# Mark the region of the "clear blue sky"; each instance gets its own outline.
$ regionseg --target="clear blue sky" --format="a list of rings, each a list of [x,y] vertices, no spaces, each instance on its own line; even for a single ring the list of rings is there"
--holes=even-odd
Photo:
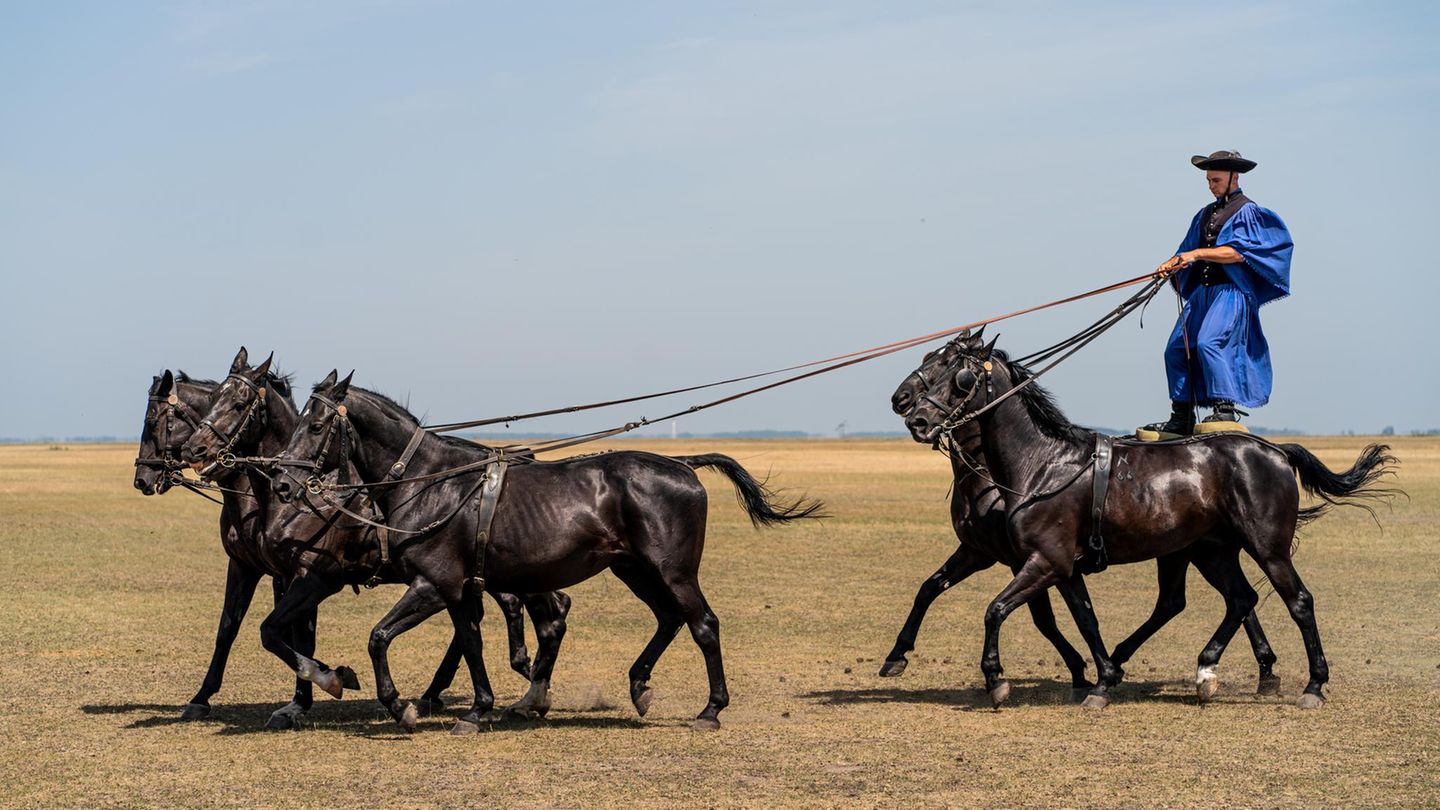
[[[219,377],[241,343],[312,383],[334,366],[442,421],[620,395],[798,362],[949,326],[1141,273],[1170,255],[1207,192],[1190,154],[1232,147],[1259,161],[1244,190],[1288,221],[1297,242],[1292,297],[1262,311],[1277,367],[1274,399],[1252,421],[1320,430],[1440,427],[1436,178],[1440,178],[1440,11],[1431,3],[970,3],[471,3],[381,2],[11,3],[0,4],[0,381],[0,436],[135,434],[150,377],[166,366]],[[1166,413],[1161,350],[1175,313],[1168,296],[1048,378],[1073,419],[1122,428]],[[692,417],[681,430],[800,429],[900,430],[887,396],[922,353],[917,350]],[[1078,305],[1003,326],[1001,345],[1022,353],[1075,330],[1109,304]],[[534,424],[545,432],[592,428],[690,404],[694,398]]]

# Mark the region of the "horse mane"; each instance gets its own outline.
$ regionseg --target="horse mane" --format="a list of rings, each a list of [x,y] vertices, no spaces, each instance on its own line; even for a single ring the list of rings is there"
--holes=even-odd
[[[288,400],[293,406],[293,373],[283,374],[277,371],[271,370],[266,373],[265,380],[276,392]],[[214,388],[219,386],[220,382],[213,379],[205,379],[193,377],[183,370],[178,370],[175,375],[175,382]]]
[[[380,392],[351,385],[351,391],[357,391],[372,397],[384,404],[391,406],[417,423],[421,425],[421,419],[413,414],[408,408],[389,396]],[[455,436],[436,433],[430,434],[448,445],[458,447],[463,447],[474,450],[477,446],[483,447],[487,446]],[[320,385],[318,384],[311,390],[316,391],[320,390]]]
[[[1017,395],[1025,406],[1032,420],[1043,435],[1061,440],[1083,440],[1087,431],[1072,423],[1060,409],[1052,394],[1036,382],[1032,382],[1019,391]],[[995,350],[992,356],[1006,364],[1016,384],[1022,383],[1035,376],[1024,364],[1011,360],[1003,350]]]
[[[265,381],[280,395],[288,401],[294,407],[293,392],[293,373],[283,374],[274,370],[266,372]]]
[[[174,378],[176,383],[186,383],[199,386],[210,386],[214,387],[219,385],[218,381],[211,379],[206,379],[194,377],[183,370],[178,370]]]

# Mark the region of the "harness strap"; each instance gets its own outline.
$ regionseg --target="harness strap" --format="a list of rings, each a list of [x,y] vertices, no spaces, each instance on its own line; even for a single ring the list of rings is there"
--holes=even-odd
[[[399,458],[392,465],[384,480],[395,480],[401,478],[427,432],[423,427],[417,425],[410,439]]]
[[[1111,475],[1114,438],[1097,431],[1093,456],[1092,501],[1091,515],[1092,519],[1091,531],[1086,550],[1082,557],[1089,557],[1089,564],[1085,566],[1085,573],[1098,573],[1108,567],[1108,555],[1102,531],[1104,507]]]
[[[507,460],[501,459],[493,464],[486,472],[483,480],[477,517],[477,532],[475,542],[475,559],[472,578],[478,590],[483,591],[485,587],[485,559],[493,521],[509,464]]]

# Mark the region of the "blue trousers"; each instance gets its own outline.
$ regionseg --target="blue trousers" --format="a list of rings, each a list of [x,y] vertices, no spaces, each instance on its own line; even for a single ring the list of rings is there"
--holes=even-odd
[[[1186,302],[1164,352],[1171,401],[1205,404],[1226,401],[1245,407],[1260,407],[1269,401],[1273,379],[1268,344],[1261,330],[1256,302],[1234,285],[1224,284],[1210,287],[1197,287]]]

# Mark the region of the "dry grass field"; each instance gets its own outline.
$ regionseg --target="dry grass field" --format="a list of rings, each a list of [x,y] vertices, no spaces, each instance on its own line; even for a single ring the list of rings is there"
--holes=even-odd
[[[1280,658],[1282,697],[1254,697],[1255,666],[1241,633],[1221,666],[1221,694],[1204,708],[1193,697],[1194,658],[1222,615],[1219,598],[1192,572],[1189,610],[1138,654],[1112,707],[1092,714],[1070,705],[1061,662],[1020,611],[1005,627],[1002,649],[1014,690],[1011,706],[993,712],[980,688],[981,611],[1007,576],[992,568],[937,600],[907,674],[891,681],[875,675],[918,585],[954,548],[945,506],[949,470],[940,456],[908,441],[636,442],[626,445],[661,452],[725,451],[781,485],[826,499],[832,519],[788,529],[753,531],[720,475],[701,473],[713,496],[702,583],[720,619],[732,700],[719,733],[693,733],[688,726],[706,697],[701,656],[683,630],[655,671],[656,702],[642,721],[629,705],[625,672],[654,626],[646,608],[608,574],[576,587],[549,720],[453,738],[442,719],[425,719],[415,734],[400,733],[375,703],[366,649],[367,631],[401,592],[395,587],[337,595],[320,610],[319,656],[360,671],[363,694],[338,702],[320,694],[304,731],[262,732],[268,713],[288,701],[292,675],[258,645],[258,623],[270,600],[264,585],[242,631],[210,720],[182,725],[176,717],[202,678],[215,632],[225,567],[216,532],[216,506],[181,491],[146,499],[131,488],[133,448],[121,446],[0,446],[0,804],[8,806],[544,806],[671,805],[1232,806],[1437,805],[1440,796],[1440,440],[1398,438],[1403,499],[1375,525],[1363,512],[1340,511],[1310,528],[1296,561],[1314,595],[1333,676],[1326,707],[1309,713],[1293,707],[1306,670],[1299,634],[1277,597],[1259,611]],[[1116,568],[1090,580],[1107,642],[1114,645],[1147,614],[1154,597],[1153,565]],[[408,697],[423,689],[450,633],[442,618],[407,634],[392,649],[398,683]],[[487,602],[487,659],[499,701],[519,697],[523,684],[506,666],[499,613]],[[1350,465],[1362,439],[1305,439],[1332,466]],[[1057,598],[1062,627],[1083,648]]]

